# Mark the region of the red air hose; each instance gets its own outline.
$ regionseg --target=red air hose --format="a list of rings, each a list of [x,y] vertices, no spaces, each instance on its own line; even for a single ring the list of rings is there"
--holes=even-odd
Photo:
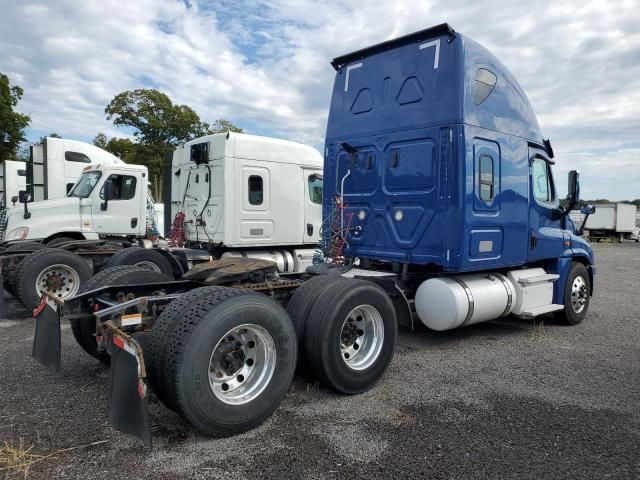
[[[184,221],[187,215],[181,211],[176,214],[172,223],[168,241],[171,246],[182,247],[184,246],[186,239],[186,234],[184,226]]]

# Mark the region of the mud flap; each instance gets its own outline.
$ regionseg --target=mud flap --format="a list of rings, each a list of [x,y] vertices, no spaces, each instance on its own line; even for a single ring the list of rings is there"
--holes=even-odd
[[[33,314],[36,319],[35,333],[33,341],[32,352],[32,356],[40,363],[49,369],[61,374],[61,345],[60,316],[58,305],[53,301],[43,297],[38,307],[34,310]]]
[[[116,332],[109,336],[109,350],[111,354],[111,395],[109,409],[110,420],[115,428],[125,433],[133,435],[139,438],[151,449],[152,444],[150,426],[148,391],[145,379],[144,364],[141,346],[133,339],[124,333]]]

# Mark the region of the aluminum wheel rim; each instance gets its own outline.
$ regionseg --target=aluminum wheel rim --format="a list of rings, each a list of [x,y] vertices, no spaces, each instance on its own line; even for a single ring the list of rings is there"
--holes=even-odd
[[[362,305],[355,308],[348,314],[343,323],[340,338],[340,348],[341,358],[350,369],[360,371],[367,369],[377,360],[381,352],[384,338],[384,325],[382,316],[376,308],[370,305]]]
[[[150,270],[155,271],[161,273],[162,273],[161,270],[158,265],[150,261],[143,260],[143,261],[138,262],[134,265],[148,270]]]
[[[276,349],[274,340],[268,331],[262,327],[254,324],[243,324],[228,331],[218,342],[212,352],[209,364],[209,381],[212,392],[222,402],[231,405],[241,405],[252,401],[256,398],[267,388],[274,373],[276,365]]]
[[[72,297],[78,292],[80,285],[80,278],[78,272],[67,265],[60,264],[56,264],[48,267],[41,271],[35,282],[35,289],[39,296],[48,293],[62,300],[65,300]]]
[[[574,280],[572,285],[571,294],[571,304],[573,311],[577,314],[581,313],[586,307],[588,296],[587,285],[585,279],[581,276],[577,276]]]

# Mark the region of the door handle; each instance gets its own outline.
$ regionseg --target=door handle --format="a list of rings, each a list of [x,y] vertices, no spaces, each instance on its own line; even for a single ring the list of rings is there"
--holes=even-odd
[[[537,237],[535,232],[531,232],[531,236],[530,241],[531,249],[534,250],[537,246]]]
[[[136,228],[138,223],[138,219],[136,216],[135,218],[131,218],[131,228]]]
[[[306,226],[308,236],[312,236],[314,228],[313,229],[313,224],[308,223]]]

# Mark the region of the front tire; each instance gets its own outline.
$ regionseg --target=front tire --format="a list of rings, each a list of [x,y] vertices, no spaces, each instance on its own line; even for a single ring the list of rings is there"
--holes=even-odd
[[[311,369],[324,385],[329,386],[340,392],[348,394],[358,394],[370,389],[380,378],[390,363],[393,356],[397,331],[397,322],[396,313],[391,299],[381,287],[371,282],[359,280],[350,280],[346,282],[337,282],[319,296],[307,321],[305,332],[305,347]]]
[[[584,319],[587,313],[590,301],[591,289],[590,278],[587,269],[582,263],[574,262],[567,278],[564,290],[564,309],[554,314],[555,319],[560,323],[567,325],[576,325],[581,323]]]

